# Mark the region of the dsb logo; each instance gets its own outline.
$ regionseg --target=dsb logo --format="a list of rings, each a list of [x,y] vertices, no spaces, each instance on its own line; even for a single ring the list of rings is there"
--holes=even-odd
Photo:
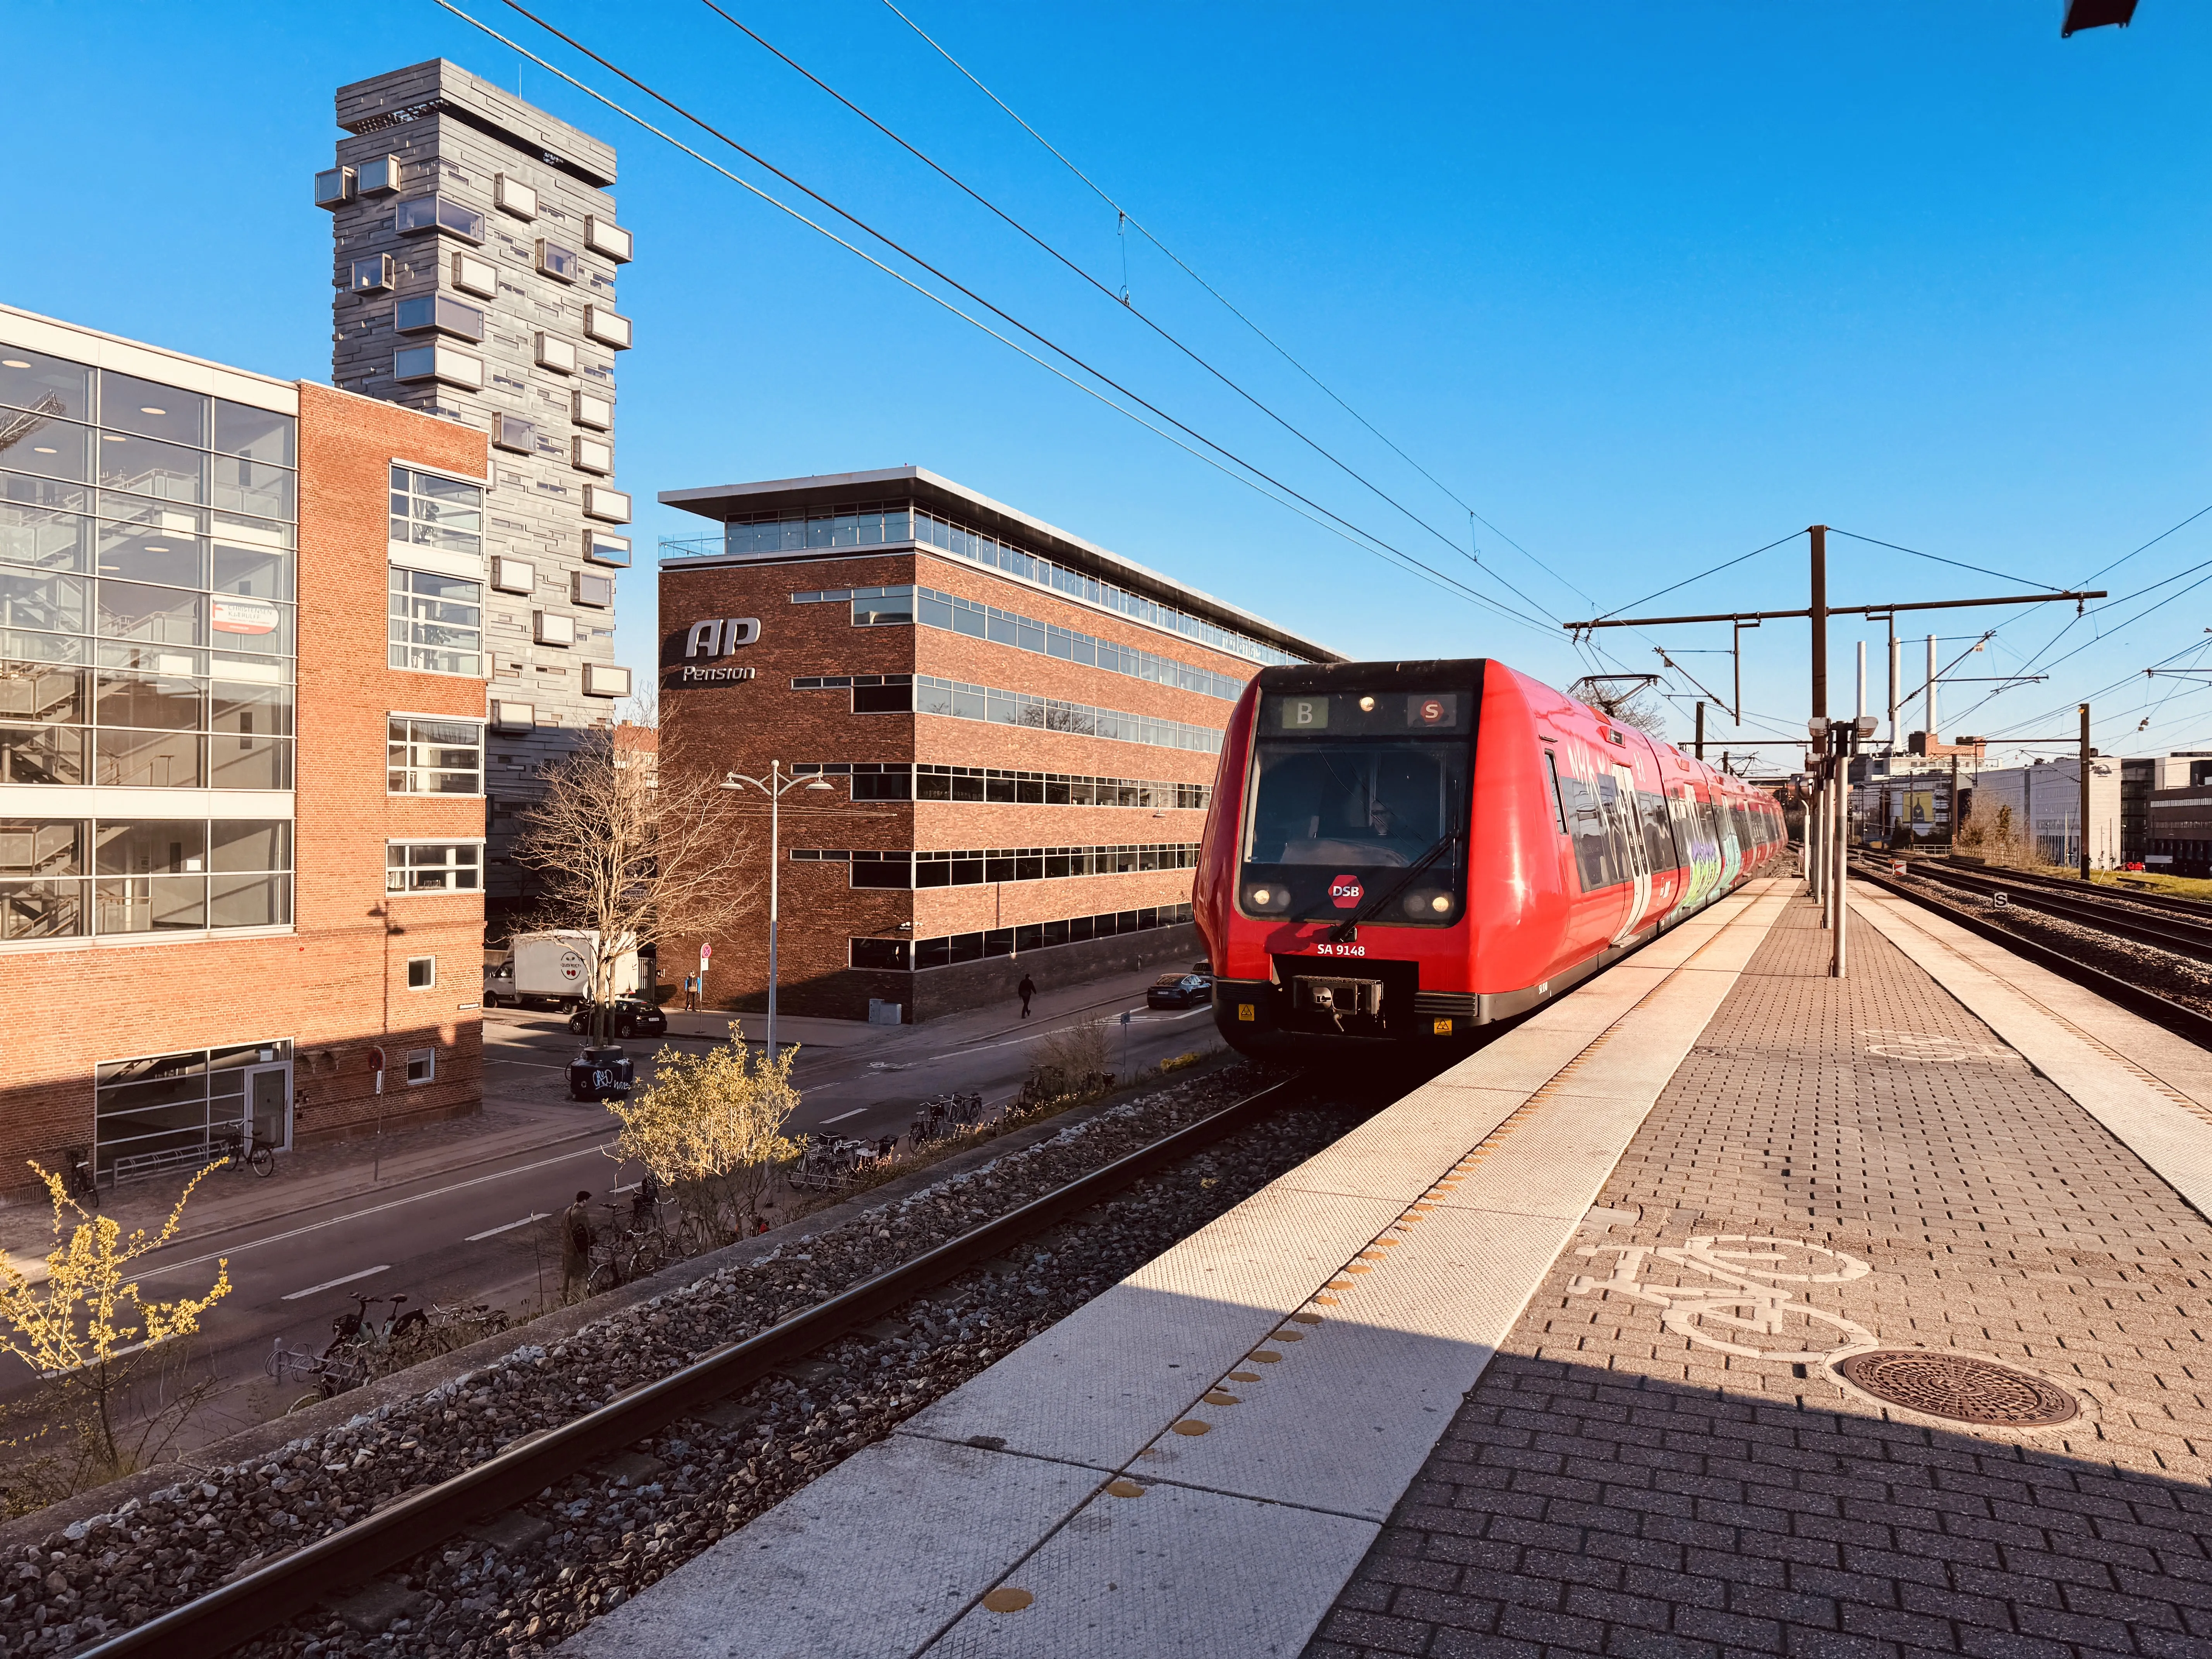
[[[1334,906],[1340,908],[1351,908],[1357,905],[1364,895],[1363,886],[1357,876],[1343,874],[1334,878],[1329,887],[1329,895]]]

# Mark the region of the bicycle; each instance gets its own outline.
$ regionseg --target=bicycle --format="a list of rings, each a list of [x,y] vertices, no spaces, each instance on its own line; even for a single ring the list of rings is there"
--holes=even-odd
[[[610,1202],[604,1206],[609,1212],[608,1226],[592,1247],[593,1261],[586,1277],[586,1293],[595,1296],[631,1279],[648,1275],[667,1262],[667,1239],[658,1226],[624,1227],[620,1221],[621,1206]]]
[[[318,1356],[302,1350],[286,1350],[281,1338],[273,1339],[272,1349],[264,1368],[281,1389],[289,1371],[317,1382],[317,1391],[299,1396],[286,1407],[286,1414],[363,1384],[367,1379],[367,1363],[342,1357]]]
[[[95,1168],[82,1148],[71,1148],[68,1153],[70,1189],[72,1199],[84,1208],[97,1210],[100,1203],[99,1185]]]
[[[248,1146],[241,1135],[227,1137],[221,1144],[222,1153],[218,1167],[240,1174],[249,1167],[256,1176],[265,1179],[274,1174],[275,1153],[273,1148],[257,1139]]]
[[[333,1339],[323,1355],[325,1360],[357,1361],[365,1382],[368,1353],[386,1348],[404,1316],[403,1305],[410,1298],[404,1291],[387,1298],[359,1293],[350,1293],[357,1306],[355,1311],[332,1320]],[[392,1314],[380,1323],[368,1311],[373,1304],[389,1300]]]

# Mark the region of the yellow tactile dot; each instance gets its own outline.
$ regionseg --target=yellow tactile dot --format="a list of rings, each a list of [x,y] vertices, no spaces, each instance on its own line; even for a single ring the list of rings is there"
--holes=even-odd
[[[1393,1239],[1378,1239],[1373,1242],[1376,1247],[1387,1249],[1395,1248],[1402,1241]]]
[[[1253,1352],[1248,1358],[1258,1363],[1269,1364],[1279,1362],[1284,1356],[1278,1352],[1263,1349]]]
[[[1311,1298],[1316,1304],[1324,1306],[1334,1306],[1339,1305],[1338,1298],[1324,1294],[1317,1294]]]
[[[1290,1315],[1291,1318],[1297,1322],[1304,1324],[1317,1324],[1323,1322],[1322,1316],[1305,1310],[1301,1310]]]
[[[1270,1340],[1280,1342],[1296,1342],[1304,1340],[1304,1333],[1285,1329],[1273,1334]]]
[[[1173,1431],[1180,1435],[1192,1437],[1201,1436],[1210,1431],[1211,1425],[1200,1419],[1191,1419],[1179,1421],[1171,1425]]]
[[[1144,1495],[1146,1488],[1135,1481],[1125,1479],[1118,1479],[1108,1484],[1104,1490],[1109,1494],[1119,1498],[1128,1498]]]
[[[1205,1403],[1217,1407],[1243,1403],[1240,1396],[1217,1389],[1208,1392],[1202,1397]]]
[[[1352,1281],[1346,1279],[1335,1279],[1329,1281],[1326,1288],[1332,1290],[1341,1290],[1352,1287]]]
[[[1418,1202],[1409,1207],[1409,1212],[1417,1214],[1425,1212],[1433,1206],[1425,1202]]]
[[[1033,1604],[1034,1597],[1030,1592],[1013,1587],[1001,1587],[988,1592],[982,1600],[982,1606],[989,1611],[1004,1613],[1022,1611]]]
[[[1359,1253],[1359,1259],[1365,1261],[1373,1261],[1383,1259],[1376,1250],[1370,1249]]]
[[[1348,1273],[1362,1273],[1371,1271],[1371,1267],[1365,1263],[1356,1263],[1346,1265],[1342,1271]]]
[[[1400,1226],[1417,1224],[1425,1219],[1425,1216],[1419,1213],[1409,1213],[1401,1218]],[[1426,1206],[1416,1206],[1424,1208]]]
[[[1260,1380],[1260,1374],[1256,1372],[1239,1370],[1227,1374],[1228,1380],[1242,1382],[1249,1382]]]

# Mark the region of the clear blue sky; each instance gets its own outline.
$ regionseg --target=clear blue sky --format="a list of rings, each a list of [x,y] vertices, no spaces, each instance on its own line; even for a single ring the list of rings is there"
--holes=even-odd
[[[1166,445],[423,0],[368,10],[262,4],[93,7],[6,0],[9,92],[0,100],[0,299],[165,345],[283,375],[327,375],[327,221],[310,204],[337,84],[444,54],[618,145],[623,217],[640,257],[623,279],[640,345],[624,358],[618,481],[643,503],[661,489],[917,462],[1358,655],[1497,655],[1564,684],[1585,666],[1549,619],[1613,609],[1817,520],[2008,574],[1985,576],[1838,538],[1831,545],[1837,602],[2013,592],[2015,582],[2072,584],[2208,504],[2203,78],[2212,9],[2148,0],[2135,27],[2060,40],[2058,0],[1812,6],[1683,3],[1531,6],[980,6],[915,0],[909,14],[1320,378],[1534,557],[1479,528],[1484,570],[1456,552],[1466,515],[1133,234],[1125,239],[1133,301],[1442,532],[1443,540],[1365,491],[700,5],[549,0],[544,13],[1028,322],[1360,526],[1511,603],[1542,629],[1504,619],[1389,567]],[[760,0],[731,10],[1115,288],[1123,281],[1115,215],[874,0]],[[2094,692],[2108,751],[2212,746],[2212,694],[2140,671],[2165,658],[2212,664],[2211,586],[2121,625],[2212,568],[2074,625],[2047,682],[1966,712],[1985,686],[1952,689],[1945,731],[2069,732],[2073,702]],[[1749,640],[1745,697],[1766,732],[1799,729],[1807,708],[1802,623],[1771,625]],[[1804,603],[1802,539],[1669,596],[1661,611]],[[1954,612],[1939,624],[1947,661],[1988,623],[2001,631],[1960,673],[2020,668],[2072,613]],[[2096,584],[2120,596],[2212,558],[2212,514]],[[632,105],[641,100],[492,0],[465,8]],[[652,579],[626,579],[622,621],[629,660],[653,660]],[[1833,630],[1833,705],[1850,699],[1854,624]],[[1650,638],[1603,638],[1623,663],[1656,668]],[[1669,648],[1724,647],[1726,629],[1670,629]],[[1677,659],[1726,695],[1723,655]],[[655,506],[644,538],[699,525]]]

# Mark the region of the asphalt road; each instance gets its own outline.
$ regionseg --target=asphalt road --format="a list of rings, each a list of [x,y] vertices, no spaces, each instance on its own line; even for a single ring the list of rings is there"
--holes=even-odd
[[[559,1249],[552,1224],[579,1189],[623,1204],[638,1170],[610,1163],[611,1129],[586,1139],[404,1182],[191,1240],[149,1258],[138,1276],[150,1297],[203,1290],[218,1257],[227,1258],[234,1289],[210,1316],[204,1351],[226,1392],[204,1413],[191,1438],[201,1442],[264,1419],[312,1385],[271,1382],[264,1370],[272,1346],[319,1353],[355,1296],[409,1295],[411,1305],[488,1302],[514,1310],[559,1297]],[[1122,1073],[1217,1042],[1209,1009],[1152,1012],[1125,992],[1120,998],[1006,1029],[969,1030],[966,1041],[927,1025],[848,1051],[803,1048],[793,1073],[804,1097],[791,1128],[872,1138],[906,1132],[917,1102],[943,1091],[980,1091],[990,1107],[1017,1093],[1037,1040],[1079,1018],[1131,1011],[1128,1027],[1114,1026],[1112,1065]],[[486,1021],[487,1092],[496,1095],[562,1068],[576,1045],[560,1018],[501,1011]],[[670,1037],[671,1047],[703,1051],[711,1040]],[[0,1395],[28,1388],[26,1376]],[[641,1054],[658,1042],[628,1045]]]

